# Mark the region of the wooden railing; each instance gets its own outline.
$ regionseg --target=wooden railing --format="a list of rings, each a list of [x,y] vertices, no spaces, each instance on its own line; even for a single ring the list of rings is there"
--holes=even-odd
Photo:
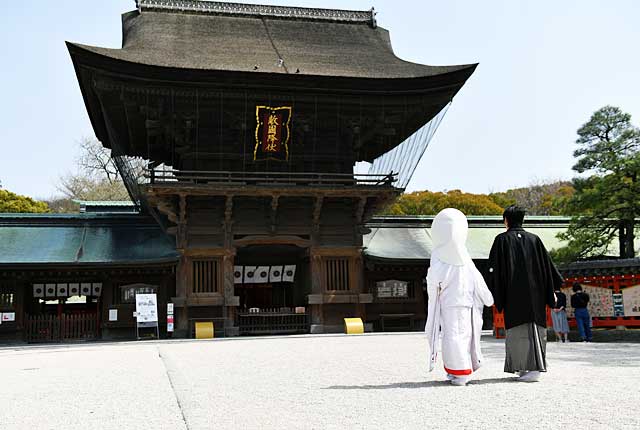
[[[45,342],[57,342],[69,340],[92,340],[98,338],[98,326],[96,314],[74,314],[70,315],[27,315],[25,321],[25,340],[30,343]]]
[[[151,184],[212,184],[235,185],[292,185],[315,186],[386,186],[391,187],[398,180],[398,173],[378,174],[355,174],[321,173],[277,172],[246,172],[212,171],[166,170],[156,170],[152,169],[146,171],[145,176]]]
[[[238,325],[241,335],[279,334],[308,333],[309,329],[308,318],[306,314],[295,313],[286,311],[263,311],[259,312],[238,313]]]

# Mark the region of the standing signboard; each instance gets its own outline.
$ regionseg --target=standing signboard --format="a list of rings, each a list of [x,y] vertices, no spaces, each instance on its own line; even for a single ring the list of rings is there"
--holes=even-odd
[[[158,340],[159,338],[158,311],[157,310],[157,294],[136,294],[136,336],[139,340],[139,329],[144,328],[155,327]]]

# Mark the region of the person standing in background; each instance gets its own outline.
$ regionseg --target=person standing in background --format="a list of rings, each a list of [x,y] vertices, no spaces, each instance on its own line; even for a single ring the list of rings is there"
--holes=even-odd
[[[552,316],[553,327],[555,332],[557,341],[568,342],[568,336],[569,328],[566,313],[566,308],[567,302],[566,295],[561,291],[559,287],[556,287],[555,293],[556,299],[556,303],[552,310],[551,316]]]
[[[575,317],[581,339],[584,342],[592,342],[591,318],[587,306],[590,299],[588,294],[583,291],[582,286],[578,283],[574,283],[573,288],[574,293],[571,297],[571,305],[574,309]]]

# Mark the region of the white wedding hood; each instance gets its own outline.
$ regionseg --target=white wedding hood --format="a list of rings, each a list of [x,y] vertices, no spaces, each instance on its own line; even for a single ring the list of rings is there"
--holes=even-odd
[[[453,208],[448,208],[439,212],[434,219],[431,226],[431,234],[433,245],[431,257],[439,260],[444,263],[456,266],[462,266],[472,261],[470,256],[466,247],[466,243],[468,232],[468,225],[466,217],[461,211]]]

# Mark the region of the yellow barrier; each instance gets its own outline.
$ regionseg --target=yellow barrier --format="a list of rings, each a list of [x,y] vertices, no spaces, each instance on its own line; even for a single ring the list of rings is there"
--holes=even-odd
[[[364,328],[362,320],[359,318],[344,318],[345,334],[364,334]]]
[[[214,338],[214,326],[213,322],[195,322],[195,334],[196,339],[209,339]]]

